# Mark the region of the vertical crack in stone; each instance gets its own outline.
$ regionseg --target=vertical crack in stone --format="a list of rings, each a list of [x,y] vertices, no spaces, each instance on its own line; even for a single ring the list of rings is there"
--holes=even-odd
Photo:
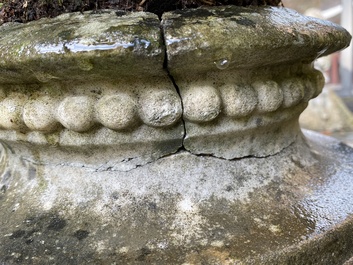
[[[184,108],[182,99],[180,91],[178,86],[176,83],[174,78],[171,74],[168,68],[168,60],[167,47],[165,38],[164,29],[161,21],[160,29],[162,42],[162,47],[164,50],[164,58],[163,67],[167,73],[167,74],[173,85],[180,98],[181,105],[182,109],[182,114],[181,118],[183,125],[184,132],[182,141],[182,145],[179,149],[178,151],[183,150],[185,150],[184,143],[184,142],[186,135],[186,130],[185,121],[183,117],[184,112]]]

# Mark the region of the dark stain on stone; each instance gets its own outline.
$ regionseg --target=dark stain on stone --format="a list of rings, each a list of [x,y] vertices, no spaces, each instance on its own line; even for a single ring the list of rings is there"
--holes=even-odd
[[[28,245],[30,244],[33,243],[34,239],[30,238],[31,239],[28,239],[24,242]]]
[[[115,13],[117,17],[121,17],[126,15],[128,13],[122,10],[117,10]]]
[[[152,253],[151,250],[146,247],[142,248],[141,249],[141,254],[135,259],[138,261],[145,261],[148,255],[150,255]]]
[[[119,193],[117,192],[113,192],[111,196],[114,200],[117,200],[119,197]]]
[[[229,185],[224,189],[228,192],[230,192],[234,190],[234,188],[230,185]]]
[[[274,134],[279,134],[281,132],[281,128],[277,128],[274,132]]]
[[[228,5],[230,6],[225,6],[223,10],[221,10],[215,9],[214,12],[217,16],[226,17],[224,18],[238,16],[242,16],[254,13],[256,9],[255,7],[247,8],[240,8],[236,6],[234,6]],[[258,9],[258,11],[261,11],[261,9]]]
[[[20,230],[17,230],[13,232],[12,231],[12,235],[8,238],[13,239],[20,238],[24,236],[26,233],[26,231],[24,230],[18,229]]]
[[[89,234],[89,232],[85,230],[80,229],[76,231],[73,235],[75,237],[79,240],[85,239]]]
[[[236,22],[238,24],[244,26],[249,26],[254,28],[256,27],[256,23],[249,19],[245,17],[241,17],[237,18],[232,18],[231,20]]]
[[[90,92],[94,94],[101,95],[102,93],[102,91],[98,89],[92,89]]]
[[[32,180],[35,179],[37,170],[36,169],[35,167],[31,166],[29,166],[28,171],[28,180]]]
[[[237,179],[237,185],[240,187],[244,187],[244,183],[246,182],[246,178],[242,175],[239,176],[238,174]]]
[[[302,164],[304,163],[302,163],[300,158],[295,156],[291,156],[291,160],[297,167],[301,168],[301,169],[305,167],[306,166]]]
[[[3,181],[6,181],[10,179],[12,175],[10,170],[7,170],[3,175],[2,177]]]
[[[151,210],[156,210],[157,208],[157,204],[154,202],[149,202],[148,205],[148,209]]]
[[[27,239],[28,239],[32,240],[32,243],[33,241],[32,237],[33,237],[35,233],[39,232],[39,230],[37,229],[33,229],[31,230],[26,232],[26,234],[24,238]]]
[[[257,126],[261,126],[262,124],[262,118],[257,118],[256,120],[256,124]]]
[[[0,188],[0,192],[4,194],[5,194],[7,190],[7,186],[5,185],[4,185]]]
[[[62,39],[70,40],[74,38],[72,37],[74,34],[73,30],[62,30],[57,36]]]
[[[344,143],[340,142],[339,144],[335,146],[335,148],[336,150],[341,152],[345,154],[350,153],[351,151],[351,147],[347,145]]]
[[[56,217],[52,217],[47,228],[50,230],[59,231],[63,229],[67,224],[66,220],[63,219],[59,217],[55,216]]]
[[[199,8],[201,9],[182,10],[177,10],[173,12],[177,14],[181,16],[179,17],[186,18],[196,18],[194,17],[201,18],[205,18],[213,15],[213,13],[211,11],[204,8]]]

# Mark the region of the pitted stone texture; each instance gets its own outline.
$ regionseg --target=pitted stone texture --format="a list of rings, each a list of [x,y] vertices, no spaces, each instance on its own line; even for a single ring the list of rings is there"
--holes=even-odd
[[[176,92],[172,90],[165,90],[148,90],[142,92],[139,98],[139,113],[141,118],[145,124],[155,127],[162,127],[169,126],[174,124],[181,118],[182,114],[182,108],[181,101],[179,96]]]
[[[265,156],[278,152],[293,142],[298,133],[295,117],[306,102],[319,93],[323,82],[322,75],[311,68],[310,63],[316,57],[344,48],[350,40],[349,34],[343,29],[327,22],[304,17],[287,9],[273,8],[213,7],[169,13],[164,15],[162,25],[155,15],[141,12],[132,14],[105,11],[99,14],[66,14],[50,20],[44,19],[23,25],[11,24],[0,28],[0,83],[8,85],[14,83],[22,84],[16,89],[6,88],[0,96],[0,122],[2,139],[44,144],[104,146],[152,142],[169,143],[174,148],[168,148],[168,152],[181,147],[185,137],[185,146],[196,153],[207,153],[226,158],[232,158],[250,155]],[[176,91],[170,79],[174,79],[181,91]],[[272,135],[275,139],[268,144],[265,135]],[[32,89],[26,86],[30,83],[38,86]],[[10,96],[14,91],[19,96]],[[170,77],[164,66],[168,66]],[[235,151],[237,144],[241,150]]]
[[[181,94],[183,102],[184,110],[184,118],[190,121],[201,122],[208,122],[213,120],[220,114],[221,110],[221,100],[217,89],[206,82],[202,83],[196,81],[191,83],[181,90]]]
[[[1,101],[0,108],[0,126],[5,129],[10,130],[22,130],[26,127],[22,119],[23,107],[25,103],[27,98],[22,94],[16,93],[14,93],[7,97]]]
[[[238,84],[226,84],[220,87],[223,106],[223,113],[228,116],[237,118],[242,117],[249,116],[255,109],[258,103],[257,95],[255,91],[252,86],[244,84],[236,85]]]
[[[288,108],[297,105],[304,97],[304,92],[305,90],[304,85],[301,79],[299,78],[291,78],[284,80],[281,84],[281,85],[283,93],[283,106],[284,108]]]
[[[133,95],[129,95],[124,93],[116,93],[118,94],[104,96],[99,100],[96,106],[96,116],[99,122],[100,122],[105,126],[113,130],[117,130],[126,129],[133,126],[137,121],[137,103]]]
[[[94,122],[94,99],[86,96],[75,96],[71,97],[66,97],[59,105],[57,111],[57,115],[58,119],[63,125],[65,127],[72,131],[81,132],[87,131],[93,126]]]
[[[346,261],[343,265],[353,265],[353,257],[350,258],[350,259]]]
[[[24,106],[23,113],[23,120],[26,125],[30,130],[39,131],[50,132],[55,131],[59,128],[59,123],[56,119],[56,114],[55,112],[57,103],[56,99],[52,98],[48,96],[44,96],[35,100],[31,100],[27,102]]]
[[[299,264],[323,261],[327,264],[342,264],[353,251],[352,221],[347,218],[353,214],[352,177],[353,150],[339,143],[314,135],[308,143],[304,143],[296,120],[310,99],[315,96],[322,81],[309,64],[317,56],[337,50],[349,44],[350,36],[343,29],[324,22],[305,18],[289,10],[268,8],[258,9],[223,7],[172,13],[177,19],[171,22],[166,14],[163,24],[169,67],[182,97],[186,97],[187,113],[195,120],[180,120],[180,103],[163,66],[164,52],[157,16],[141,13],[115,18],[119,14],[77,15],[64,15],[43,26],[43,21],[26,25],[15,25],[0,29],[0,83],[40,83],[37,88],[12,91],[6,88],[0,103],[0,124],[12,129],[0,131],[0,263],[25,263],[28,259],[34,263],[81,264],[134,264],[138,263],[175,264],[235,264],[240,262],[251,264],[292,264],[294,259]],[[41,129],[45,123],[32,124],[36,118],[27,112],[34,100],[39,100],[35,110],[42,108],[40,102],[46,93],[57,101],[54,112],[64,127],[55,132],[26,131],[30,126]],[[111,120],[114,115],[124,115],[117,107],[117,97],[124,94],[129,98],[123,106],[131,118]],[[249,109],[239,104],[240,111],[231,108],[231,101],[238,96],[251,98]],[[296,81],[293,77],[300,79],[299,88],[290,86],[295,93],[290,93],[285,80]],[[62,84],[62,89],[42,89],[54,83]],[[29,42],[18,46],[18,35],[24,36]],[[43,41],[42,36],[56,37],[53,42]],[[245,156],[263,156],[267,158],[256,158],[230,159]],[[33,29],[41,33],[33,43]],[[123,127],[136,117],[136,122],[128,128]],[[348,219],[338,230],[331,230],[333,226],[341,224]],[[318,245],[330,247],[330,252],[320,249]],[[179,150],[185,136],[184,147],[191,151]],[[103,104],[112,104],[112,114]],[[189,89],[200,101],[188,96]],[[232,93],[228,100],[225,94],[228,89]],[[14,117],[16,127],[8,123]],[[241,91],[239,87],[249,89],[249,93]],[[58,26],[59,22],[65,24],[64,30]],[[40,145],[30,145],[23,142],[40,143]],[[219,28],[225,20],[230,23]],[[262,89],[270,92],[264,96]],[[81,107],[79,101],[88,103]],[[134,116],[135,105],[138,117]]]
[[[325,78],[321,71],[317,70],[310,72],[310,77],[309,77],[312,81],[316,89],[314,94],[313,97],[314,98],[318,96],[322,91],[325,85]]]
[[[282,105],[283,99],[283,93],[281,89],[276,82],[272,81],[262,80],[263,81],[258,81],[252,84],[258,96],[257,112],[262,113],[271,112],[276,110]]]
[[[0,263],[11,265],[25,263],[30,260],[40,264],[54,263],[59,264],[164,264],[238,264],[292,265],[317,264],[319,259],[324,264],[340,265],[349,258],[353,250],[352,222],[353,204],[353,184],[352,177],[353,149],[323,136],[308,134],[310,140],[306,143],[300,138],[281,153],[267,158],[246,158],[232,161],[206,156],[198,156],[182,151],[147,164],[123,172],[117,168],[105,168],[100,164],[83,166],[77,162],[80,153],[67,149],[41,147],[36,149],[19,143],[3,142],[0,147],[0,235]],[[120,161],[118,149],[115,156],[102,149],[96,149],[94,155],[97,160],[128,167],[133,159]],[[88,151],[83,156],[92,158],[92,153]]]
[[[323,75],[320,71],[316,70],[312,72],[304,79],[304,93],[305,91],[304,97],[304,101],[307,102],[311,99],[317,97],[321,92],[325,84],[325,80]]]

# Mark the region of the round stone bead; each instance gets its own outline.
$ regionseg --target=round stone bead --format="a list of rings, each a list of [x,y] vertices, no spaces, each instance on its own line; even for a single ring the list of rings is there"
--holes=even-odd
[[[314,98],[317,92],[317,86],[315,82],[312,78],[308,77],[307,78],[303,78],[304,92],[303,102],[307,102],[313,98]]]
[[[23,107],[26,101],[26,97],[22,95],[13,95],[15,96],[11,96],[4,99],[0,102],[0,126],[6,129],[12,130],[22,130],[26,127],[22,119]]]
[[[68,129],[78,132],[83,132],[89,130],[93,126],[94,122],[94,99],[90,97],[86,96],[71,96],[73,97],[68,97],[63,100],[59,105],[57,111],[57,115],[58,119],[63,126]]]
[[[284,108],[288,108],[296,105],[303,99],[304,95],[304,85],[302,80],[298,78],[290,78],[292,79],[288,79],[284,80],[281,84],[281,86],[283,93],[283,101],[282,105]]]
[[[169,90],[158,90],[156,91],[150,90],[144,92],[140,95],[139,102],[139,114],[141,118],[144,123],[150,126],[156,127],[160,127],[169,126],[175,123],[181,118],[182,112],[182,107],[179,95],[175,91]]]
[[[325,78],[322,72],[318,70],[314,69],[314,70],[311,76],[312,76],[311,78],[313,79],[315,86],[316,84],[316,89],[314,94],[314,98],[318,96],[322,91],[325,85]]]
[[[182,93],[184,109],[184,117],[188,120],[195,122],[207,122],[212,120],[216,118],[220,114],[221,110],[221,99],[217,89],[212,86],[208,85],[201,86],[199,85],[195,85]]]
[[[49,132],[53,131],[58,128],[59,123],[56,119],[55,114],[55,109],[56,101],[47,96],[36,99],[28,101],[25,105],[23,111],[23,119],[27,127],[32,130],[40,131]]]
[[[96,106],[96,116],[98,121],[103,125],[111,129],[116,130],[124,129],[137,122],[137,117],[137,107],[135,99],[130,95],[122,93],[119,94],[103,96],[98,102]]]
[[[251,86],[247,85],[240,85],[226,84],[220,88],[223,105],[223,111],[227,116],[236,117],[241,117],[248,116],[252,112],[253,112],[256,107],[257,103],[257,96],[254,90]]]
[[[256,92],[258,97],[258,101],[257,110],[261,113],[271,112],[276,110],[282,105],[283,99],[283,93],[279,86],[276,82],[272,81],[257,81],[252,84]]]

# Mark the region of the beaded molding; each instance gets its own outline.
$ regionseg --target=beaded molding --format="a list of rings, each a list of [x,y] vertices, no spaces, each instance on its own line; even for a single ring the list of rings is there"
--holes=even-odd
[[[255,81],[250,85],[227,83],[219,87],[204,85],[190,84],[181,91],[182,102],[177,92],[170,89],[143,90],[137,93],[122,91],[117,87],[114,92],[101,95],[69,95],[57,97],[51,97],[47,95],[40,95],[34,99],[24,93],[8,91],[8,95],[2,90],[0,95],[2,99],[0,103],[0,127],[6,130],[54,132],[63,127],[74,132],[86,132],[98,124],[115,131],[124,130],[142,123],[151,127],[162,128],[171,126],[178,122],[182,117],[186,120],[193,123],[205,123],[213,121],[221,114],[235,119],[246,117],[254,113],[263,114],[276,111],[280,109],[290,108],[317,96],[322,90],[324,83],[324,78],[320,71],[314,70],[304,78],[293,77],[277,82],[273,80]]]
[[[9,130],[30,131],[53,132],[58,130],[62,127],[77,132],[87,132],[93,127],[98,124],[113,130],[124,130],[142,121],[146,125],[154,127],[167,127],[173,125],[181,118],[182,112],[181,102],[179,96],[175,91],[169,90],[158,90],[156,91],[147,91],[137,95],[120,91],[117,91],[113,94],[104,95],[98,98],[90,95],[73,95],[55,98],[45,95],[32,99],[25,95],[20,93],[11,93],[0,102],[0,126],[4,129]]]

